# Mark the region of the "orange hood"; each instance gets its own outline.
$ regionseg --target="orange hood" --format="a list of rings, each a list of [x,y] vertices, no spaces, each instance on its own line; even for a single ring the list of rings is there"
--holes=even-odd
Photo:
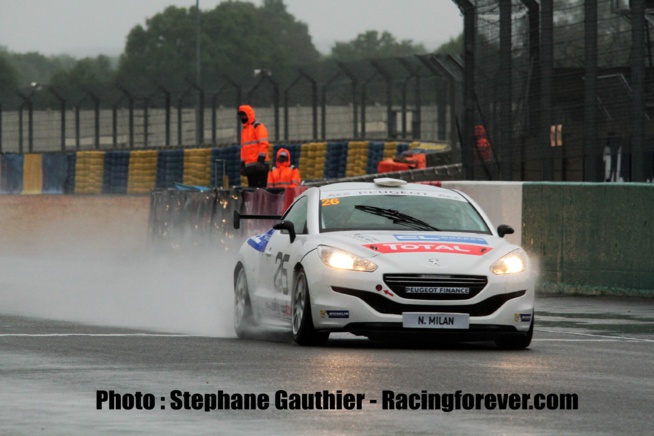
[[[280,167],[289,167],[291,164],[291,157],[290,153],[287,149],[283,148],[281,148],[276,152],[276,157],[275,166]],[[279,158],[282,153],[286,153],[288,160],[285,162],[279,162]]]
[[[255,112],[253,108],[249,105],[240,105],[238,109],[239,112],[243,112],[247,115],[248,119],[247,123],[244,124],[247,125],[254,123],[255,119]]]

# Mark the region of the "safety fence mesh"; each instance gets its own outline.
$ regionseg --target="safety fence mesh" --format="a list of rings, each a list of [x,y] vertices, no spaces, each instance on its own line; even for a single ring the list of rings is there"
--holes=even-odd
[[[472,92],[465,104],[469,115],[462,138],[473,151],[468,156],[469,176],[479,179],[608,181],[652,181],[654,169],[654,139],[651,121],[654,84],[651,32],[654,19],[654,2],[642,0],[501,0],[457,1],[468,18],[464,32],[468,39],[466,61],[474,64],[474,72],[469,72],[468,85],[473,82]],[[642,24],[642,33],[633,25]],[[633,40],[643,42],[635,47]]]

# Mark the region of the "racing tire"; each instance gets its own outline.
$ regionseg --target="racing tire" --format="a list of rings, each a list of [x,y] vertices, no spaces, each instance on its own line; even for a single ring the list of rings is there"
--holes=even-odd
[[[535,314],[533,314],[531,322],[530,327],[526,334],[517,334],[497,339],[495,342],[497,347],[502,350],[519,350],[526,349],[530,344],[532,340],[533,335],[534,323]]]
[[[239,338],[245,338],[249,337],[249,330],[256,325],[253,314],[246,275],[244,268],[239,266],[236,275],[234,286],[234,328],[236,333]]]
[[[291,319],[293,340],[299,345],[308,346],[321,346],[325,344],[329,337],[329,332],[320,332],[315,330],[312,317],[309,290],[305,272],[300,270],[294,283],[292,298],[292,312]]]

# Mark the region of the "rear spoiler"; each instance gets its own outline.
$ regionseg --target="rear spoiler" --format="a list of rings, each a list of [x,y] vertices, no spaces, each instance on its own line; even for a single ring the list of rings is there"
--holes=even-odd
[[[275,220],[279,220],[281,217],[281,215],[248,215],[242,214],[237,211],[234,211],[233,216],[233,225],[235,229],[240,229],[240,219],[254,219]]]

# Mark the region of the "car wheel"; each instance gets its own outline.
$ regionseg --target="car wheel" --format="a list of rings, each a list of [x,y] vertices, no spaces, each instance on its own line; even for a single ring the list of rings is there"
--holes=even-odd
[[[314,327],[311,313],[310,296],[305,272],[302,269],[298,274],[294,285],[292,297],[292,332],[294,340],[298,345],[317,346],[324,345],[328,339],[330,333],[316,331]]]
[[[499,339],[495,341],[497,347],[503,350],[519,350],[527,348],[530,344],[532,340],[533,334],[534,322],[535,314],[533,314],[531,322],[530,327],[527,333],[523,334],[518,334],[505,337]]]
[[[248,329],[254,326],[255,324],[253,316],[246,275],[243,268],[239,266],[234,287],[234,326],[236,333],[239,338],[243,338],[247,337]]]

